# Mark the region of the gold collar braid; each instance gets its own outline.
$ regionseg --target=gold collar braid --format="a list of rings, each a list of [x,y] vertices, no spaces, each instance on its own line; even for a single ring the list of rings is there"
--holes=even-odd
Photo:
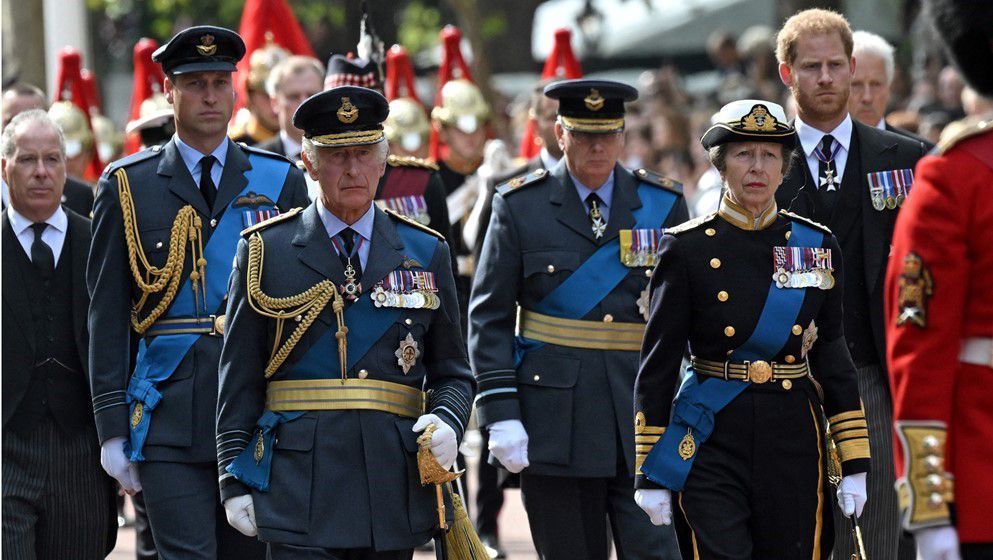
[[[733,225],[744,230],[762,230],[768,227],[776,220],[777,212],[777,205],[774,198],[769,206],[758,216],[753,216],[751,212],[740,205],[732,199],[729,193],[725,193],[720,202],[718,212],[720,216]]]
[[[329,302],[333,300],[332,308],[336,317],[338,349],[342,380],[347,379],[347,335],[348,329],[344,322],[344,301],[333,282],[327,278],[298,295],[279,298],[269,296],[262,291],[261,283],[264,261],[264,242],[260,233],[256,232],[249,237],[249,248],[247,278],[247,299],[253,310],[262,315],[276,320],[276,330],[269,362],[265,369],[265,377],[269,378],[275,373]],[[300,322],[287,339],[280,346],[285,320],[302,316]]]
[[[195,308],[198,312],[206,303],[205,275],[207,262],[204,256],[202,238],[202,221],[191,205],[180,209],[172,225],[166,263],[162,268],[153,267],[148,260],[141,243],[134,203],[126,170],[122,168],[116,171],[126,244],[130,268],[135,281],[143,295],[132,305],[131,323],[137,333],[142,334],[166,311],[173,301],[179,288],[186,252],[186,244],[189,243],[192,256],[193,266],[190,277],[195,299]],[[164,288],[165,292],[156,306],[142,319],[139,315],[151,294],[161,292]],[[144,272],[139,266],[139,259]]]

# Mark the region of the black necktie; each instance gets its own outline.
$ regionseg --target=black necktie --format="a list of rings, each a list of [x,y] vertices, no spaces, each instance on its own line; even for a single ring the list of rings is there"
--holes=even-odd
[[[206,202],[209,210],[212,212],[215,199],[216,199],[216,188],[211,176],[211,169],[215,160],[214,156],[205,156],[200,160],[201,172],[199,187],[200,191]]]
[[[362,270],[360,259],[358,255],[358,248],[356,245],[356,232],[350,228],[346,228],[339,233],[343,250],[338,252],[343,266],[347,270],[350,263],[355,273],[355,280],[357,281],[361,278]]]
[[[52,277],[54,270],[54,255],[50,246],[42,240],[42,235],[47,227],[47,223],[34,223],[31,227],[34,232],[34,239],[31,248],[31,258],[32,262],[44,279],[48,279]]]
[[[591,226],[595,239],[600,239],[604,234],[606,225],[606,221],[603,216],[601,209],[602,209],[603,203],[599,196],[595,193],[591,193],[586,198],[586,203],[588,210],[588,215],[591,222]]]

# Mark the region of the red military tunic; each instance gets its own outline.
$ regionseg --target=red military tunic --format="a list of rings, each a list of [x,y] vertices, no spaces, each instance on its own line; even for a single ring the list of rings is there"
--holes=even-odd
[[[937,148],[940,154],[926,157],[918,162],[913,189],[896,222],[886,284],[887,351],[894,403],[896,473],[905,530],[950,524],[950,505],[954,504],[955,524],[961,542],[993,542],[993,351],[989,348],[993,330],[993,121],[978,121],[965,126]]]

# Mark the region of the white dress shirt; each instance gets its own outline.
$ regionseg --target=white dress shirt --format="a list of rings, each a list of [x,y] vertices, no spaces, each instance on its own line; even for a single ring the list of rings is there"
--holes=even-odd
[[[367,212],[352,225],[348,225],[328,210],[319,199],[317,205],[318,212],[328,234],[332,239],[345,229],[350,228],[356,232],[363,239],[358,249],[358,255],[362,270],[366,269],[372,238],[375,214],[375,203],[371,204]],[[355,243],[360,242],[355,239]]]
[[[200,162],[202,158],[208,155],[214,156],[216,160],[211,167],[211,178],[215,187],[218,188],[225,163],[229,139],[225,138],[215,150],[210,154],[204,154],[182,141],[178,135],[174,136],[180,154],[196,185],[200,185],[201,167]]]
[[[284,131],[280,129],[279,134],[285,153],[285,157],[293,161],[299,161],[301,158],[302,144],[294,140]]]
[[[810,175],[814,180],[815,187],[819,185],[819,161],[813,151],[819,146],[826,133],[810,126],[803,122],[799,115],[795,120],[795,126],[807,163]],[[834,158],[836,184],[840,187],[845,170],[853,131],[853,126],[850,113],[836,128],[829,132],[840,146]]]
[[[49,225],[42,234],[42,241],[50,247],[53,253],[55,266],[57,266],[64,245],[68,224],[68,216],[60,205],[53,214],[45,222]],[[35,234],[31,227],[34,223],[17,212],[12,206],[7,206],[7,212],[11,227],[20,244],[27,256],[31,261],[31,247],[34,242]]]
[[[592,209],[586,204],[586,200],[589,195],[595,192],[602,202],[599,206],[599,209],[605,224],[609,222],[609,215],[612,202],[612,196],[614,185],[614,173],[612,170],[606,181],[595,190],[583,184],[573,175],[569,173],[580,199],[589,212]]]

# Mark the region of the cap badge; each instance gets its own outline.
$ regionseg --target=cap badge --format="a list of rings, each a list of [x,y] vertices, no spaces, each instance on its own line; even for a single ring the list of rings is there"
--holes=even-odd
[[[605,100],[599,93],[597,89],[591,87],[590,93],[584,100],[585,106],[592,111],[599,111],[603,107]]]
[[[750,113],[741,119],[741,127],[744,131],[753,132],[773,132],[777,130],[778,123],[776,118],[770,114],[767,108],[764,105],[758,104],[751,109]]]
[[[203,56],[211,56],[215,54],[217,50],[217,45],[214,44],[215,38],[212,34],[206,34],[200,37],[200,45],[196,46],[198,52]]]
[[[337,117],[339,121],[345,124],[350,124],[356,121],[359,115],[359,111],[358,108],[351,104],[349,97],[341,97],[342,104],[337,113]]]

